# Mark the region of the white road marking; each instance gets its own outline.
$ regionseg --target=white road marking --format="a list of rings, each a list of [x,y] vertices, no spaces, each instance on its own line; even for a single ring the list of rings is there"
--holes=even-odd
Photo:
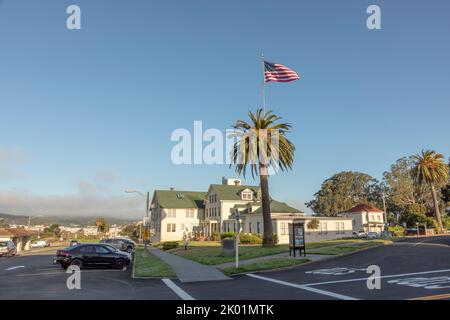
[[[306,286],[307,285],[301,285],[287,282],[270,278],[264,277],[258,275],[252,274],[247,274],[247,276],[279,284],[309,291],[324,295],[333,297],[337,299],[344,300],[359,300],[359,299],[352,297],[339,294],[332,292]]]
[[[391,278],[407,276],[426,274],[428,274],[450,272],[450,269],[445,269],[441,270],[426,271],[422,272],[410,273],[399,274],[387,275],[378,277],[374,277],[371,279],[384,278]],[[304,284],[304,286],[312,286],[329,284],[342,283],[360,281],[367,281],[368,277],[363,277],[365,278],[357,278],[344,280],[340,280],[321,282]]]
[[[5,271],[9,271],[21,268],[25,268],[25,266],[21,265],[23,266],[18,266],[10,267],[6,269],[5,270]]]
[[[165,278],[164,278],[161,280],[181,298],[181,299],[186,300],[195,300],[194,298],[187,293],[182,289],[175,284],[174,282],[169,279]]]

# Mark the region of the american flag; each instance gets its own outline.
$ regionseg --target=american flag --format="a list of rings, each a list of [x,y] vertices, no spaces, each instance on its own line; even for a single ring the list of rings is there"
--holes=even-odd
[[[264,77],[265,77],[264,81],[267,82],[271,81],[280,82],[288,82],[292,81],[297,80],[299,79],[299,75],[293,70],[283,65],[270,62],[266,61],[264,61]]]

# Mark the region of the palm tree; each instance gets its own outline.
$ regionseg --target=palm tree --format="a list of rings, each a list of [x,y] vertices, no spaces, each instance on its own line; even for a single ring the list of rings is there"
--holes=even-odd
[[[439,227],[442,231],[442,223],[437,196],[436,194],[435,185],[447,182],[448,178],[448,168],[444,160],[444,156],[432,150],[422,150],[421,154],[413,156],[415,164],[412,170],[412,174],[415,181],[421,184],[429,184],[433,199],[435,216]]]
[[[230,135],[238,138],[234,144],[231,154],[231,166],[235,165],[237,174],[241,174],[245,177],[247,166],[251,168],[252,177],[259,174],[260,180],[264,235],[263,238],[263,246],[274,246],[271,217],[269,187],[268,183],[269,169],[285,171],[292,168],[294,155],[295,147],[286,137],[291,127],[289,123],[277,123],[282,118],[277,116],[270,111],[263,113],[263,109],[258,109],[256,113],[249,111],[250,123],[239,119],[233,127],[238,131]]]

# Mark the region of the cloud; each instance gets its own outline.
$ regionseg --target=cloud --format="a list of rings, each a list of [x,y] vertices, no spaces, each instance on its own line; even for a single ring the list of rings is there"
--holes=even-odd
[[[74,194],[60,195],[39,195],[33,194],[27,191],[15,190],[0,191],[0,212],[10,214],[39,216],[63,216],[86,217],[101,216],[128,219],[141,219],[144,215],[145,199],[137,195],[126,194],[123,192],[127,186],[127,181],[123,179],[110,170],[102,169],[94,173],[90,179],[81,179],[76,182],[78,192]]]
[[[98,216],[113,217],[127,219],[141,218],[144,214],[142,207],[144,206],[142,198],[127,196],[110,196],[88,195],[53,195],[43,196],[30,194],[25,192],[13,191],[0,191],[0,212],[5,213],[25,215],[62,216],[74,216],[78,217],[83,216],[87,217]]]
[[[16,147],[0,146],[0,179],[10,179],[15,177],[18,175],[17,168],[19,166],[25,161],[25,152],[21,149]]]

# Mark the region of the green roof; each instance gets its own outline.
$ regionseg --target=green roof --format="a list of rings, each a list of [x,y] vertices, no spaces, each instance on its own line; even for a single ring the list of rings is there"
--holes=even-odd
[[[206,192],[181,191],[175,190],[156,190],[154,194],[154,201],[156,200],[162,208],[204,208],[204,201],[206,196]]]
[[[270,203],[270,209],[271,213],[303,213],[303,212],[295,208],[289,206],[285,203],[284,202],[280,202],[273,200],[271,200]],[[259,208],[252,212],[253,213],[262,213],[262,207],[259,207]]]
[[[210,184],[210,189],[214,191],[218,196],[220,200],[242,200],[240,194],[241,190],[249,189],[256,193],[260,192],[260,186],[242,185],[237,186],[233,185],[215,184]]]

